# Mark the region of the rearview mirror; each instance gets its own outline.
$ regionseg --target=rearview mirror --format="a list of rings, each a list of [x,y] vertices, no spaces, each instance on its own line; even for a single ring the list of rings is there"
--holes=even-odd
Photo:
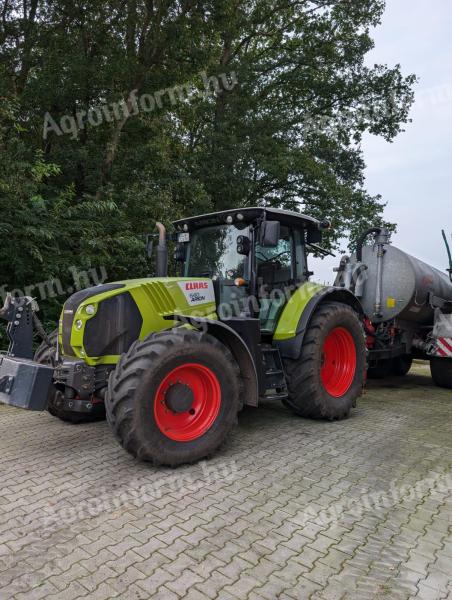
[[[186,258],[186,254],[187,246],[185,243],[178,243],[175,248],[174,255],[174,260],[177,262],[185,262]]]
[[[312,229],[307,231],[307,243],[310,244],[320,244],[322,241],[322,231],[316,229]]]
[[[260,233],[260,247],[277,247],[280,239],[280,221],[264,221],[261,226]]]

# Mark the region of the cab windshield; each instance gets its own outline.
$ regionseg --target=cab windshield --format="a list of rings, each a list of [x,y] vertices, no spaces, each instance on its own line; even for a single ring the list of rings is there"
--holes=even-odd
[[[241,277],[247,279],[247,256],[237,253],[237,237],[241,235],[249,236],[249,228],[245,225],[239,229],[233,224],[205,227],[195,231],[191,235],[187,258],[185,265],[185,277],[199,277],[203,276],[211,278],[230,279]]]

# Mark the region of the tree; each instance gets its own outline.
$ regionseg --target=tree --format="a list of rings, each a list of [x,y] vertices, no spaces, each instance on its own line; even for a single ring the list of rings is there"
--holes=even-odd
[[[413,97],[414,76],[402,77],[399,66],[392,68],[380,65],[370,68],[364,64],[365,55],[374,46],[368,30],[378,24],[384,9],[384,3],[372,0],[358,3],[349,0],[313,2],[236,1],[216,4],[214,23],[220,39],[217,59],[210,69],[235,70],[240,84],[230,92],[222,92],[215,99],[215,109],[205,106],[194,126],[205,133],[196,147],[200,155],[194,167],[217,207],[226,208],[244,203],[250,205],[261,203],[302,210],[315,216],[331,218],[334,226],[332,242],[349,230],[354,236],[364,223],[374,223],[380,219],[383,206],[379,197],[369,197],[364,188],[364,163],[360,145],[363,133],[367,131],[391,141],[400,131],[408,116]]]
[[[231,207],[257,204],[280,206],[331,219],[334,226],[329,242],[333,247],[340,236],[382,219],[382,198],[369,196],[364,187],[361,137],[366,130],[392,141],[408,120],[414,76],[403,77],[400,67],[366,66],[363,58],[373,45],[369,30],[379,23],[385,4],[380,0],[210,0],[92,0],[4,0],[0,9],[0,234],[3,242],[0,251],[1,285],[23,289],[27,284],[58,278],[66,291],[72,280],[69,268],[105,267],[110,280],[149,272],[144,257],[144,235],[157,219],[168,222],[183,215]],[[56,318],[63,296],[46,301],[52,318]]]

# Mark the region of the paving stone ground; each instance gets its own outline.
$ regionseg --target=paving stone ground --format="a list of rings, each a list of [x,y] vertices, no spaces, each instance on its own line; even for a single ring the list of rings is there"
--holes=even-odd
[[[298,419],[274,401],[241,414],[238,427],[222,450],[207,462],[176,469],[158,469],[134,461],[116,444],[105,422],[76,426],[63,423],[47,414],[30,413],[7,407],[0,407],[0,599],[149,599],[309,599],[325,600],[358,599],[452,599],[452,392],[433,387],[426,366],[418,364],[407,378],[371,383],[350,419],[335,424]]]

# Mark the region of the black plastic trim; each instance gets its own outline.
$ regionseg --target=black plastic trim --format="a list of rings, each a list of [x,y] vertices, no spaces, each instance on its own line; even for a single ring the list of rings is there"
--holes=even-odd
[[[62,319],[62,342],[64,354],[68,356],[76,356],[70,344],[72,327],[76,311],[80,304],[89,298],[103,293],[125,287],[125,284],[119,283],[112,283],[92,287],[76,292],[66,300],[63,308]]]
[[[138,339],[143,321],[141,314],[133,298],[129,292],[123,292],[99,302],[96,315],[86,322],[84,336],[84,347],[88,356],[93,357],[119,355],[127,351],[133,342]]]

